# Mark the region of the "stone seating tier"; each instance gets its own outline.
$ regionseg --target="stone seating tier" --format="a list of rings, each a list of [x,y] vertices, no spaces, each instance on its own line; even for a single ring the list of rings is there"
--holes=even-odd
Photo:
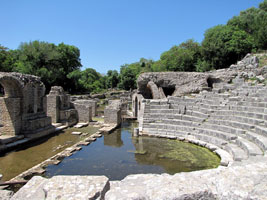
[[[183,137],[187,139],[194,138],[213,144],[225,150],[230,153],[235,161],[240,161],[248,159],[255,156],[262,156],[266,153],[267,141],[267,90],[263,85],[255,86],[246,85],[241,88],[236,86],[232,86],[226,83],[223,90],[216,89],[212,91],[207,91],[182,97],[169,97],[164,100],[150,100],[146,102],[143,119],[143,133],[146,134],[161,136],[170,136]]]

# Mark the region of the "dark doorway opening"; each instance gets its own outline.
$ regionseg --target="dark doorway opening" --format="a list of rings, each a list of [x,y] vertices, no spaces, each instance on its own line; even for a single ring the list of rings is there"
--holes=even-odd
[[[210,77],[207,79],[207,83],[209,88],[213,88],[213,84],[215,81],[211,78]]]
[[[138,98],[136,96],[134,104],[135,108],[135,116],[137,119],[138,115]]]
[[[0,84],[0,97],[4,97],[5,95],[4,87]]]
[[[166,97],[168,96],[172,96],[173,92],[174,94],[175,88],[173,87],[162,87],[164,93]]]

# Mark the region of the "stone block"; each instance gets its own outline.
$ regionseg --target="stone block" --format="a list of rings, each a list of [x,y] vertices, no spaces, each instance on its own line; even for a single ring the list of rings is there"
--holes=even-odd
[[[37,199],[45,199],[49,200],[58,199],[73,199],[77,200],[88,199],[104,199],[104,194],[108,191],[110,187],[109,182],[107,177],[103,176],[54,176],[53,178],[47,179],[39,177],[34,177],[23,187],[11,198],[12,200]]]

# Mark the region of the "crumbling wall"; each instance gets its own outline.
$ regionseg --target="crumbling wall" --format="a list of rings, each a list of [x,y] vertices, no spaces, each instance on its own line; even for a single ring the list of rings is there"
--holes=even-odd
[[[70,95],[65,93],[62,87],[60,86],[53,86],[50,91],[50,92],[47,96],[47,116],[51,116],[53,124],[54,123],[65,123],[70,126],[71,125],[76,124],[78,121],[78,115],[77,110],[76,110],[71,106],[70,99]]]
[[[91,116],[92,114],[91,118],[93,115],[93,117],[97,116],[97,101],[95,100],[90,99],[90,100],[83,99],[79,99],[79,100],[72,101],[72,103],[77,104],[81,104],[91,107],[92,112]]]
[[[139,76],[137,81],[138,89],[138,93],[142,95],[146,99],[162,99],[168,96],[181,96],[192,93],[197,93],[203,90],[210,90],[213,88],[213,84],[223,84],[231,82],[236,78],[245,79],[253,78],[263,80],[267,77],[267,66],[259,68],[259,61],[257,57],[250,54],[248,54],[240,61],[226,69],[220,69],[202,73],[198,72],[152,72],[144,73]]]
[[[117,125],[121,124],[122,119],[121,116],[121,101],[119,100],[110,100],[109,103],[109,105],[105,107],[104,112],[104,122],[107,124],[117,124]]]
[[[77,110],[78,114],[78,121],[81,122],[87,123],[88,122],[92,121],[93,112],[92,111],[92,106],[87,103],[86,104],[86,99],[84,103],[84,101],[78,101],[80,102],[75,101],[73,104],[75,109]]]
[[[4,97],[0,97],[0,111],[1,109],[0,122],[1,125],[0,130],[0,135],[7,135],[11,136],[20,135],[31,134],[35,134],[46,129],[47,133],[53,131],[53,127],[51,125],[51,118],[47,116],[45,112],[46,108],[45,88],[39,77],[35,76],[18,73],[12,73],[0,72],[0,83],[3,88],[5,93]]]

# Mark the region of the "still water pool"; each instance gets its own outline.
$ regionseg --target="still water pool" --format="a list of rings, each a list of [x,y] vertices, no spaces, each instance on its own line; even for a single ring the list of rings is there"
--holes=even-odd
[[[71,134],[71,132],[76,131],[80,131],[85,133],[92,134],[96,132],[100,128],[88,126],[81,129],[73,128],[69,128],[62,131],[58,132],[52,136],[45,137],[24,145],[21,147],[16,149],[15,151],[3,154],[0,154],[0,174],[3,174],[3,181],[7,181],[25,171],[30,168],[55,155],[63,150],[68,147],[71,146],[79,141],[84,139],[84,137]]]
[[[54,165],[48,166],[45,176],[50,177],[56,175],[105,175],[111,180],[120,180],[129,174],[146,173],[167,173],[172,174],[180,172],[184,172],[212,168],[219,166],[220,161],[219,157],[207,149],[195,145],[174,140],[142,136],[133,138],[132,133],[137,124],[132,122],[123,122],[122,126],[111,134],[105,135],[89,145],[84,147],[81,151],[77,152],[71,156],[66,158],[58,165]]]

